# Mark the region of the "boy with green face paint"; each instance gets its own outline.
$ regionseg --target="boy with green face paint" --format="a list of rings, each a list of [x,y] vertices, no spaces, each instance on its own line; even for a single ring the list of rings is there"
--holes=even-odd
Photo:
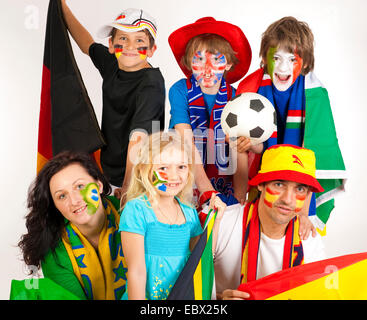
[[[313,73],[314,63],[314,37],[311,30],[307,24],[292,17],[285,17],[270,25],[263,34],[260,48],[261,68],[244,79],[238,86],[237,93],[250,92],[256,92],[268,98],[273,104],[277,112],[277,129],[268,141],[264,142],[264,150],[275,144],[289,144],[307,148],[313,150],[316,155],[317,172],[316,177],[325,190],[324,192],[312,197],[308,212],[302,213],[314,217],[310,219],[322,231],[334,206],[334,198],[336,193],[343,191],[346,177],[346,172],[341,152],[337,141],[334,123],[327,91]],[[249,164],[249,179],[257,173],[260,158],[255,156],[248,159],[256,159]]]

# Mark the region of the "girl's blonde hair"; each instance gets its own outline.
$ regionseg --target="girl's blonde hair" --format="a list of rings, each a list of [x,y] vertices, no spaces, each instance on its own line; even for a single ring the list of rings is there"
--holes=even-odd
[[[184,141],[180,134],[175,131],[170,131],[168,132],[161,132],[153,133],[145,139],[138,153],[137,162],[133,169],[129,186],[127,190],[125,204],[129,201],[145,194],[151,203],[152,204],[156,204],[158,193],[151,180],[153,174],[152,170],[153,166],[153,159],[164,151],[170,148],[176,148],[182,151],[186,154],[188,161],[188,166],[189,170],[187,183],[182,190],[177,196],[181,202],[192,206],[194,176],[193,171],[193,167],[191,159],[191,145]]]

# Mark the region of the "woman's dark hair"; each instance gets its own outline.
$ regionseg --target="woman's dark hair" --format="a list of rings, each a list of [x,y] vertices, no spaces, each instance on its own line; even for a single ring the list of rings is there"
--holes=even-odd
[[[27,206],[29,212],[26,216],[26,227],[28,232],[22,236],[18,244],[22,251],[24,260],[27,265],[33,265],[39,268],[41,262],[49,250],[54,251],[61,237],[64,224],[64,218],[55,206],[50,191],[49,182],[54,175],[71,164],[78,164],[84,168],[91,177],[102,182],[103,186],[102,198],[111,193],[111,187],[94,160],[88,153],[65,151],[60,153],[47,162],[38,174],[36,178],[30,186],[28,191]]]

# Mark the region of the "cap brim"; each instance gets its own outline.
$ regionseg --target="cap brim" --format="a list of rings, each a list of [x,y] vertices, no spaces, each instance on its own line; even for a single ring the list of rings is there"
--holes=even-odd
[[[103,39],[109,37],[111,32],[113,28],[111,25],[105,25],[101,27],[97,32],[97,37],[101,39]]]
[[[187,44],[191,38],[201,34],[210,33],[221,36],[229,42],[239,61],[239,63],[231,70],[227,72],[226,79],[228,83],[233,83],[245,76],[250,66],[252,54],[250,45],[246,37],[240,28],[227,22],[213,20],[215,21],[202,21],[187,25],[175,31],[169,36],[168,41],[178,64],[186,76],[187,77],[191,76],[192,72],[185,67],[182,63],[182,58],[185,53]]]
[[[284,180],[291,181],[303,184],[310,186],[313,192],[323,192],[324,190],[317,180],[317,179],[307,174],[289,170],[284,170],[280,171],[263,173],[259,173],[252,179],[247,183],[252,186],[256,186],[262,183],[277,180]]]

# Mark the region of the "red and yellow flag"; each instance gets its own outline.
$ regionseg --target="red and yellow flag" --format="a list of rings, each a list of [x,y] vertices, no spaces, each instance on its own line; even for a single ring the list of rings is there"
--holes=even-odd
[[[363,253],[347,255],[298,266],[275,273],[263,278],[240,285],[238,289],[249,293],[252,300],[352,300],[367,300],[367,253]]]
[[[50,0],[47,19],[43,66],[38,140],[37,173],[51,157],[64,150],[84,151],[89,153],[93,153],[105,145],[94,110],[85,87],[75,60],[67,30],[63,20],[60,0]]]

